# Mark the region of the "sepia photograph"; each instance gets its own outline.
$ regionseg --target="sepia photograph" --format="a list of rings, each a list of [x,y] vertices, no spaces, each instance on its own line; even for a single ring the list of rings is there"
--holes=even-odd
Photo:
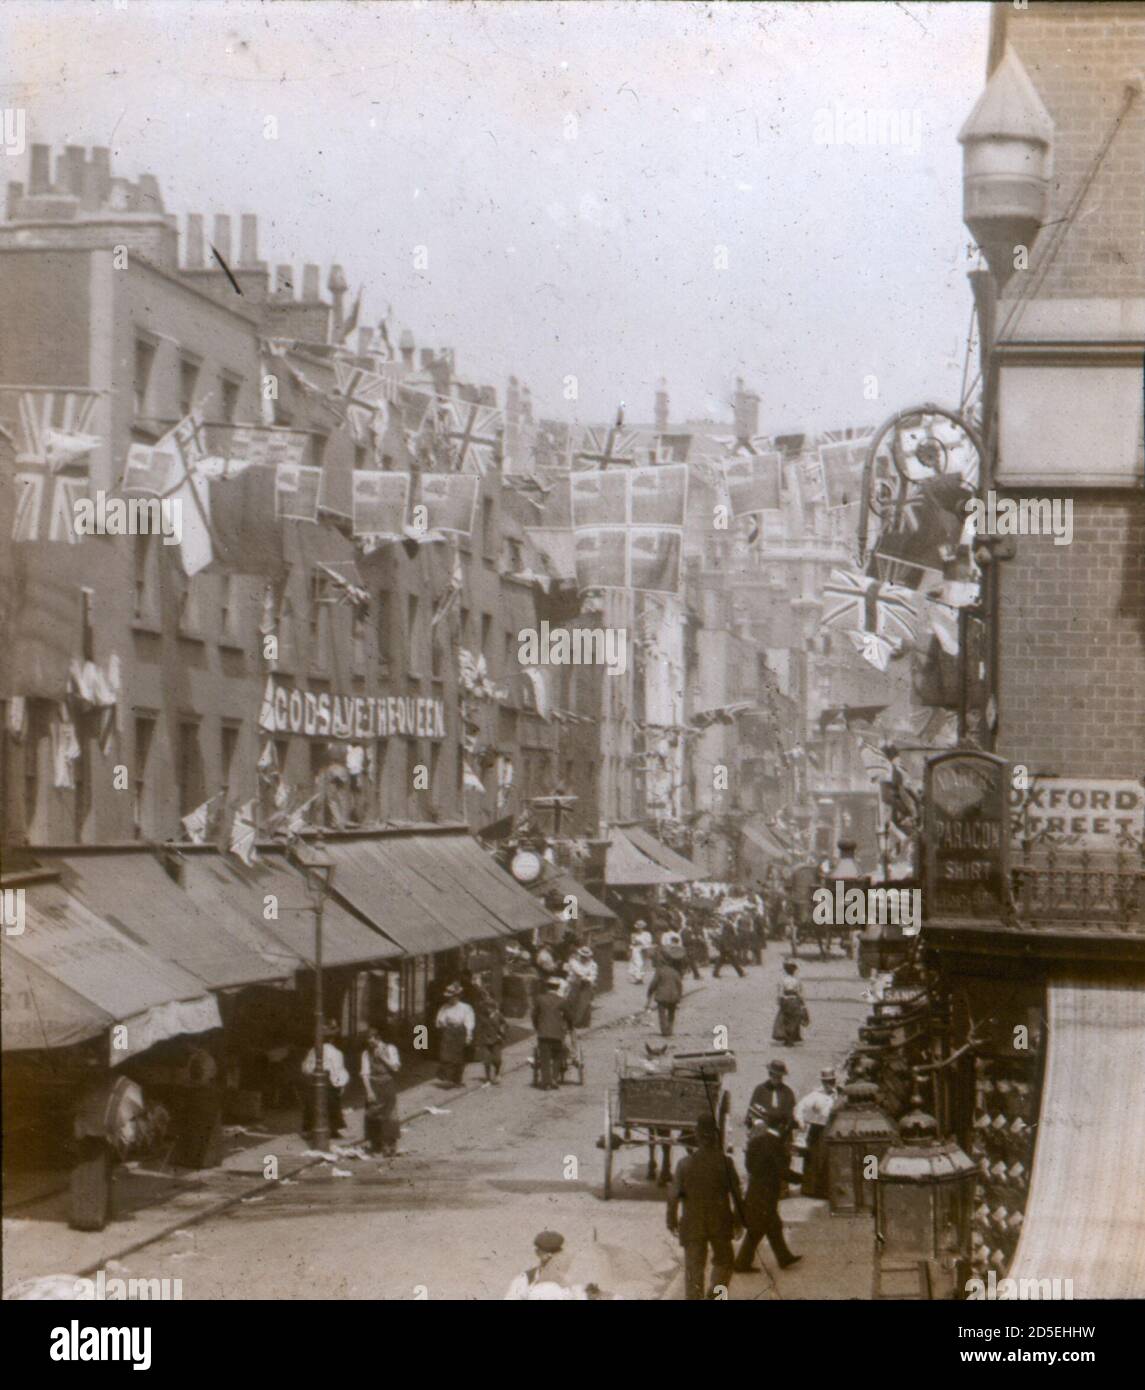
[[[840,1370],[873,1338],[898,1351],[903,1302],[937,1304],[921,1347],[934,1365],[1102,1363],[1145,1291],[1145,2],[797,0],[11,0],[0,8],[0,927],[4,1301],[86,1305],[10,1319],[36,1362],[121,1362],[146,1371],[209,1363],[214,1327],[234,1329],[236,1368],[301,1372],[287,1337],[251,1342],[244,1303],[315,1307],[311,1355],[361,1337],[357,1302],[781,1302],[784,1335]],[[190,1349],[177,1302],[213,1305]]]

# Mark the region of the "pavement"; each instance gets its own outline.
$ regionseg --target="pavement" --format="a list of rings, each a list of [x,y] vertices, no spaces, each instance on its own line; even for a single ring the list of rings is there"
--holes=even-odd
[[[530,1037],[506,1047],[502,1085],[488,1088],[471,1065],[466,1087],[446,1091],[427,1079],[401,1091],[402,1152],[392,1161],[356,1153],[352,1140],[335,1141],[332,1162],[312,1153],[298,1134],[232,1135],[236,1147],[216,1170],[177,1177],[136,1166],[117,1183],[116,1218],[102,1233],[73,1232],[66,1224],[66,1195],[57,1193],[26,1204],[4,1218],[4,1285],[49,1273],[87,1275],[101,1268],[124,1277],[180,1279],[183,1298],[502,1298],[511,1277],[532,1262],[532,1234],[545,1227],[562,1231],[569,1249],[617,1247],[640,1263],[641,1279],[628,1270],[630,1297],[681,1298],[680,1249],[664,1226],[664,1189],[644,1181],[645,1148],[633,1146],[617,1153],[613,1201],[602,1202],[604,1093],[615,1081],[617,1053],[643,1057],[643,1041],[658,1038],[653,1019],[642,1015],[644,987],[632,984],[619,961],[615,989],[595,1000],[592,1027],[582,1035],[587,1081],[542,1095],[529,1086]],[[675,1046],[682,1051],[710,1047],[723,1029],[739,1066],[727,1080],[737,1145],[748,1097],[776,1050],[769,1038],[783,945],[773,942],[761,967],[749,967],[745,977],[687,979]],[[806,1258],[779,1275],[765,1245],[762,1272],[733,1279],[729,1298],[869,1298],[873,1239],[870,1218],[829,1217],[825,1203],[795,1197],[781,1207],[792,1248]],[[868,1009],[854,963],[838,956],[826,962],[808,957],[800,963],[812,1020],[804,1044],[782,1051],[797,1096],[812,1088],[821,1066],[841,1064]],[[362,1115],[347,1111],[347,1135],[361,1135]]]

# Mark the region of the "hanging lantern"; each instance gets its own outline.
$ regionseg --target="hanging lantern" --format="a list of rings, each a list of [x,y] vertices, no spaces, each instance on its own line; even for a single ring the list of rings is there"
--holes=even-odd
[[[1009,47],[957,137],[963,148],[963,219],[984,253],[999,293],[1014,271],[1018,247],[1030,249],[1045,219],[1050,181],[1053,122],[1023,64]]]
[[[872,1211],[874,1206],[874,1180],[872,1173],[877,1172],[888,1149],[899,1137],[894,1121],[878,1106],[878,1087],[869,1081],[853,1081],[842,1088],[846,1100],[831,1115],[824,1137],[827,1159],[828,1195],[832,1214],[853,1214],[863,1211]]]
[[[880,1298],[953,1299],[963,1288],[972,1253],[971,1222],[976,1165],[953,1140],[939,1140],[935,1118],[923,1111],[916,1088],[913,1109],[899,1121],[903,1143],[888,1150],[879,1166],[875,1207],[876,1258],[874,1297]]]

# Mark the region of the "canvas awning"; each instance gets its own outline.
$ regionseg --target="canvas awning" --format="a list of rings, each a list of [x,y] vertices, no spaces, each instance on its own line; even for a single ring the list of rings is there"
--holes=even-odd
[[[697,875],[693,873],[681,873],[667,869],[639,850],[630,838],[627,831],[613,826],[610,831],[610,841],[606,854],[605,881],[609,886],[624,887],[638,887],[677,884],[692,881]]]
[[[203,910],[222,914],[231,930],[269,961],[288,962],[290,971],[313,966],[315,950],[315,925],[313,908],[302,874],[282,854],[262,852],[256,865],[246,867],[233,856],[187,854],[183,878],[188,893]],[[323,961],[325,966],[354,965],[401,955],[401,946],[355,916],[328,893],[323,910]]]
[[[137,945],[54,881],[42,881],[25,887],[25,931],[3,938],[4,958],[2,1033],[4,1051],[67,1047],[99,1035],[114,1024],[126,1025],[110,1046],[109,1059],[115,1065],[171,1036],[204,1031],[221,1026],[217,1003],[197,976]]]
[[[551,892],[559,893],[563,897],[576,897],[578,915],[598,918],[610,921],[617,920],[616,914],[602,901],[594,895],[570,873],[561,871],[551,874],[532,887],[532,892],[543,899]]]
[[[170,877],[150,853],[125,853],[76,856],[44,861],[59,869],[62,886],[123,934],[158,957],[173,962],[195,975],[211,988],[230,988],[289,977],[296,966],[281,957],[275,960],[264,957],[228,929],[230,914],[202,911],[191,896]]]
[[[662,867],[672,872],[686,875],[692,881],[706,879],[710,876],[708,872],[688,858],[673,850],[643,828],[635,826],[625,826],[624,832],[640,852],[644,854]]]
[[[433,954],[476,942],[493,940],[549,924],[550,915],[527,891],[517,885],[467,834],[415,834],[328,843],[327,848],[335,865],[334,891],[388,934],[410,955]]]
[[[757,855],[767,861],[780,862],[788,858],[789,854],[765,825],[755,825],[745,824],[743,828],[743,838],[750,854]]]
[[[1072,1280],[1073,1299],[1145,1297],[1145,1211],[1139,1198],[1145,1190],[1145,1084],[1145,985],[1115,980],[1098,981],[1063,978],[1049,981],[1047,1002],[1048,1044],[1034,1162],[1021,1237],[1007,1278],[1023,1281]]]

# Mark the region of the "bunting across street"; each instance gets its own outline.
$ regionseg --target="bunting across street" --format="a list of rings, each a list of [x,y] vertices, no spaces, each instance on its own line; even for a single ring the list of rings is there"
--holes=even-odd
[[[832,569],[830,578],[823,588],[825,607],[822,623],[826,626],[850,625],[863,632],[884,636],[896,636],[909,640],[914,634],[917,611],[910,592],[873,576],[866,576],[850,570]]]
[[[502,412],[495,408],[450,397],[439,399],[438,427],[450,444],[456,470],[460,473],[470,467],[482,476],[493,467],[500,444],[503,421]]]
[[[627,430],[620,426],[613,426],[605,428],[584,427],[580,444],[573,454],[573,467],[605,469],[612,465],[634,466],[636,462],[639,437],[636,431]]]
[[[335,359],[336,399],[344,409],[354,434],[360,443],[365,441],[371,424],[377,432],[384,429],[389,414],[387,402],[394,398],[397,384],[390,374],[385,375],[360,367],[341,359]]]

